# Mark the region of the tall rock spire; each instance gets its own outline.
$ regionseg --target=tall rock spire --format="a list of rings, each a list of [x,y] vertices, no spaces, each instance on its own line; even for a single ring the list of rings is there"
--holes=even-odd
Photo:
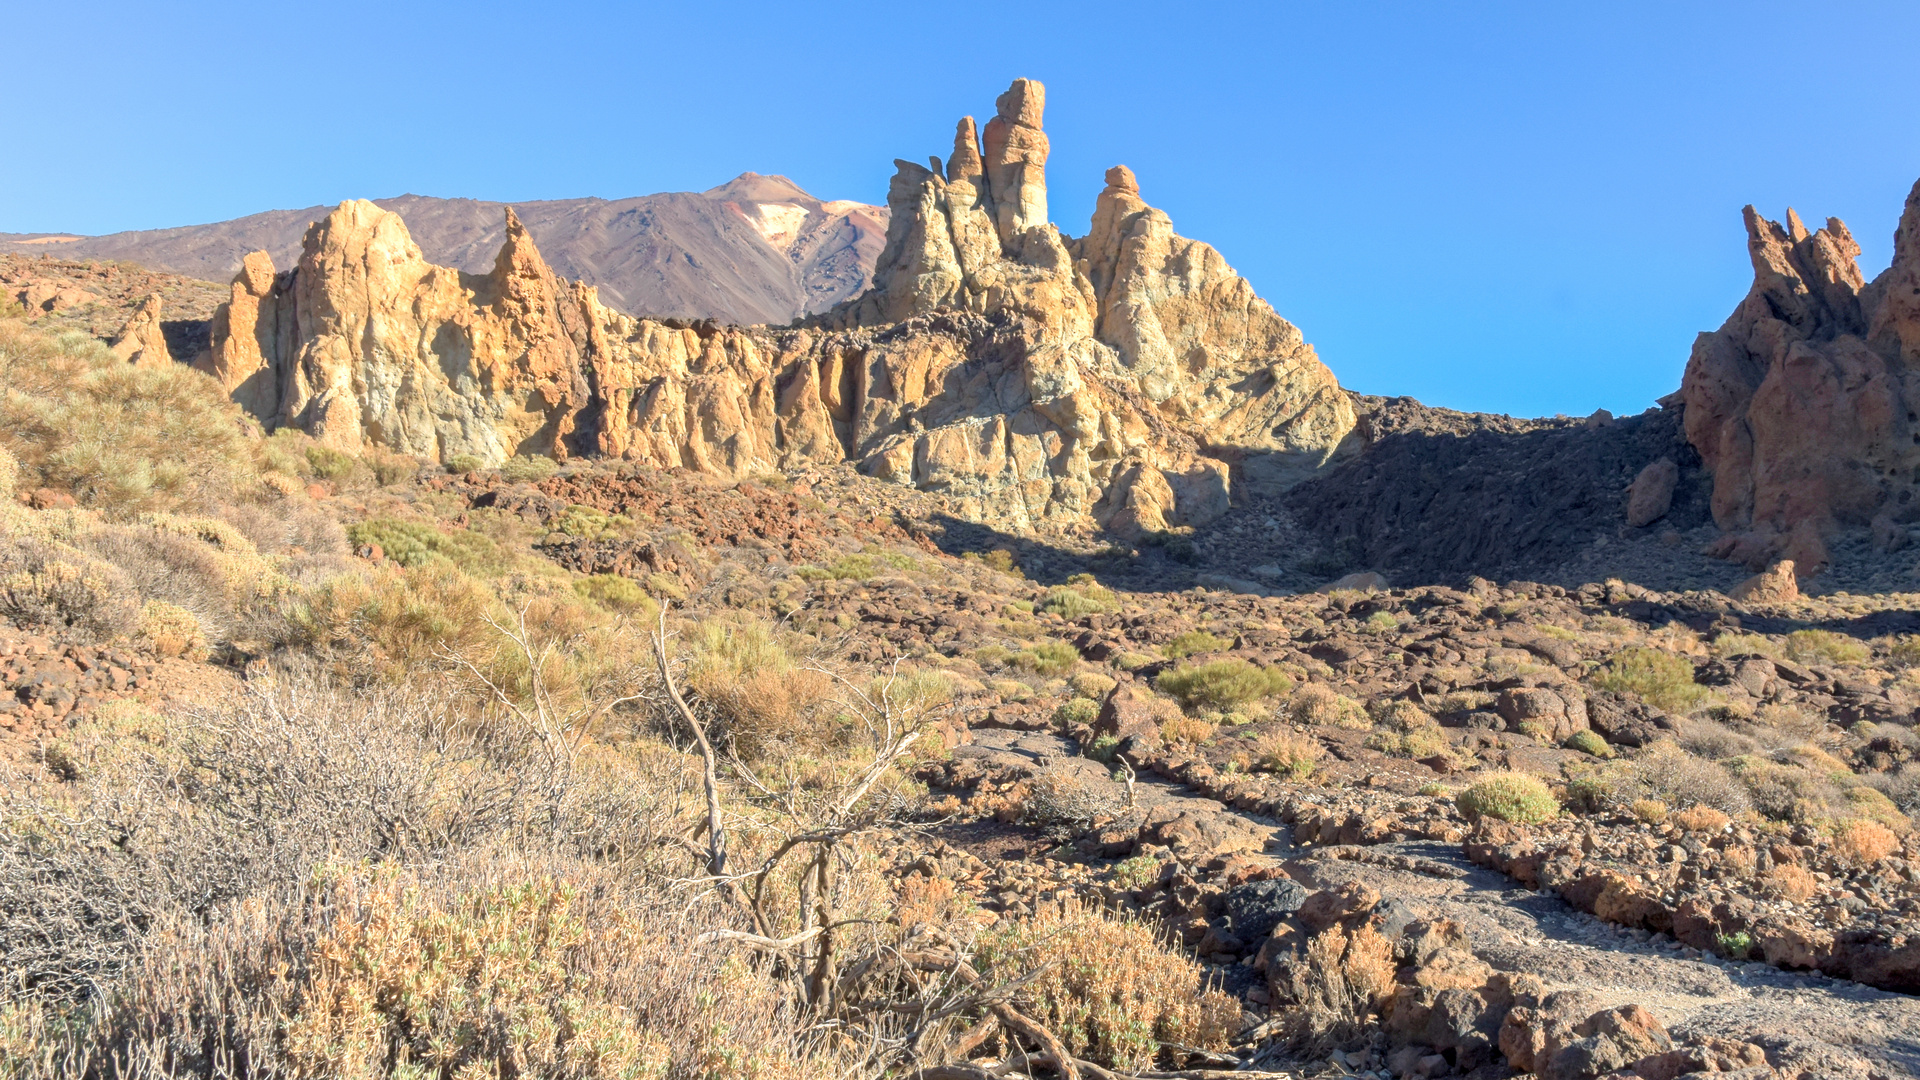
[[[1048,223],[1045,166],[1050,147],[1042,126],[1045,97],[1044,86],[1036,80],[1020,78],[996,100],[997,115],[987,124],[984,135],[986,177],[994,201],[996,226],[1002,243],[1011,245],[1021,232]]]

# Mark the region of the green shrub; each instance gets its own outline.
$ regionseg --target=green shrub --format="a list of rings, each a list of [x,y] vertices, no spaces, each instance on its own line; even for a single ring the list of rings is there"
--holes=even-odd
[[[436,559],[445,560],[465,572],[481,577],[489,577],[504,572],[509,562],[507,553],[488,537],[466,529],[444,532],[430,524],[380,517],[354,524],[347,531],[349,542],[356,547],[371,544],[378,545],[386,556],[403,567],[414,568]]]
[[[1872,652],[1867,645],[1849,636],[1826,630],[1804,629],[1789,634],[1786,641],[1787,652],[1793,660],[1806,663],[1850,665],[1865,662]]]
[[[1589,729],[1581,729],[1568,737],[1563,744],[1565,748],[1587,754],[1594,757],[1605,758],[1612,756],[1612,750],[1603,737]]]
[[[1737,931],[1730,933],[1721,933],[1716,935],[1716,946],[1721,955],[1734,960],[1748,960],[1753,952],[1754,942],[1750,933],[1745,931]]]
[[[614,515],[590,506],[576,504],[568,507],[567,511],[555,524],[556,530],[569,536],[587,540],[616,539],[632,526],[631,520],[622,515]]]
[[[1053,613],[1070,620],[1092,614],[1110,612],[1118,609],[1118,600],[1114,593],[1100,584],[1089,575],[1081,574],[1069,578],[1069,584],[1051,589],[1038,606],[1039,611]]]
[[[1707,689],[1694,682],[1694,669],[1690,660],[1655,649],[1642,647],[1631,647],[1616,652],[1593,678],[1593,685],[1603,691],[1636,693],[1648,703],[1664,710],[1683,714],[1692,710],[1707,695]]]
[[[1114,658],[1113,662],[1114,666],[1123,671],[1131,672],[1139,670],[1155,663],[1157,658],[1147,654],[1136,652],[1123,652]]]
[[[1197,630],[1182,633],[1160,648],[1161,654],[1170,660],[1180,660],[1198,654],[1223,651],[1231,645],[1230,641],[1205,631]]]
[[[1371,733],[1365,742],[1368,747],[1388,754],[1416,759],[1450,754],[1450,746],[1442,729],[1426,711],[1407,700],[1392,700],[1381,703],[1373,710],[1378,729]]]
[[[1086,698],[1072,698],[1057,707],[1052,718],[1053,722],[1057,727],[1070,728],[1080,725],[1091,724],[1101,711],[1098,703]]]
[[[1069,685],[1075,694],[1081,697],[1098,700],[1103,698],[1117,686],[1114,679],[1094,671],[1088,671],[1074,674],[1069,680]]]
[[[1180,701],[1186,708],[1207,708],[1224,711],[1244,703],[1289,692],[1293,681],[1277,668],[1261,668],[1237,656],[1197,665],[1184,665],[1160,675],[1155,682],[1156,689]]]
[[[1529,824],[1550,820],[1559,813],[1559,804],[1546,784],[1537,777],[1521,773],[1507,772],[1490,775],[1474,784],[1458,796],[1456,804],[1469,819],[1488,817],[1511,822]]]
[[[262,469],[256,458],[258,428],[210,377],[184,365],[132,366],[119,361],[101,342],[82,332],[51,334],[9,320],[0,324],[0,444],[17,463],[16,489],[45,488],[70,492],[80,504],[103,509],[130,511],[209,505],[257,492]]]
[[[615,574],[598,574],[574,581],[573,588],[579,596],[612,611],[634,614],[642,621],[651,622],[658,609],[653,599],[641,585],[631,579]]]
[[[1160,861],[1149,855],[1137,855],[1115,864],[1112,868],[1115,884],[1122,889],[1137,890],[1157,879],[1160,867]]]
[[[332,481],[340,481],[352,475],[356,465],[355,459],[345,452],[329,447],[318,445],[313,445],[306,448],[305,455],[313,475],[321,479]]]
[[[1079,653],[1069,644],[1056,640],[1045,640],[1014,656],[1014,664],[1022,669],[1046,676],[1064,675],[1079,662]]]
[[[485,468],[485,461],[477,455],[469,454],[459,454],[451,457],[445,463],[445,467],[448,472],[454,474],[462,474],[476,472]]]
[[[1383,634],[1392,632],[1400,628],[1400,619],[1391,612],[1383,611],[1376,611],[1361,623],[1362,632],[1377,634]]]
[[[107,640],[134,629],[140,613],[124,571],[64,545],[48,543],[23,535],[0,534],[0,616],[24,628],[71,631],[91,640]]]
[[[557,470],[558,464],[555,460],[542,456],[516,456],[503,463],[500,468],[501,476],[510,482],[536,483],[549,477]]]

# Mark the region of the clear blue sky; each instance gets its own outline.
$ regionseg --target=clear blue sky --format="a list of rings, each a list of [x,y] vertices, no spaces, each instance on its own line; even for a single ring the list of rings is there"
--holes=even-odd
[[[1012,76],[1047,82],[1053,216],[1069,233],[1083,232],[1106,165],[1126,162],[1183,234],[1212,242],[1317,348],[1346,386],[1454,407],[1531,414],[1639,411],[1677,385],[1694,333],[1719,325],[1751,281],[1738,209],[1750,201],[1777,219],[1791,203],[1811,222],[1842,216],[1860,239],[1869,276],[1886,266],[1901,202],[1920,171],[1920,3],[1581,3],[1054,4],[546,3],[138,4],[4,0],[12,123],[0,183],[0,231],[108,231],[212,221],[261,210],[410,192],[509,200],[705,189],[745,170],[785,173],[820,197],[882,200],[893,159],[945,154],[958,115],[984,116]]]

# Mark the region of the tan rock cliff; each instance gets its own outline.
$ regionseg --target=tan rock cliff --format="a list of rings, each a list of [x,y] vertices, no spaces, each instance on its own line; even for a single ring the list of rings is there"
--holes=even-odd
[[[1721,328],[1697,339],[1681,386],[1687,435],[1714,476],[1713,514],[1726,536],[1714,551],[1757,566],[1784,552],[1807,574],[1827,558],[1821,536],[1838,525],[1868,525],[1878,518],[1920,521],[1920,387],[1909,367],[1920,361],[1920,184],[1915,185],[1896,233],[1893,265],[1869,285],[1856,264],[1860,248],[1838,218],[1811,232],[1790,209],[1784,226],[1745,209],[1755,281],[1750,293]]]
[[[471,275],[426,263],[397,214],[349,201],[308,231],[298,269],[276,277],[263,252],[249,258],[216,322],[208,369],[267,424],[294,424],[343,449],[371,444],[442,460],[468,453],[494,463],[516,453],[607,455],[731,476],[852,459],[867,473],[947,495],[956,515],[1012,528],[1108,526],[1127,532],[1203,522],[1227,508],[1231,483],[1282,484],[1325,464],[1355,425],[1349,400],[1294,327],[1274,313],[1210,246],[1178,237],[1166,215],[1147,206],[1129,169],[1112,169],[1086,238],[1065,237],[1046,220],[1044,88],[1021,79],[1003,96],[979,146],[971,118],[961,121],[948,165],[901,162],[890,187],[887,239],[867,293],[795,328],[725,328],[628,317],[601,305],[595,290],[553,275],[509,210],[506,242],[490,274]]]

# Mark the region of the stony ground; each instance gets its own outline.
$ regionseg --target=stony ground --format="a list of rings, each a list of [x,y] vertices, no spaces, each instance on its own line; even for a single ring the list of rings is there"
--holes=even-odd
[[[1107,538],[1010,536],[954,519],[938,499],[835,469],[733,482],[602,462],[335,481],[317,475],[296,500],[339,523],[404,522],[455,536],[467,531],[574,578],[619,577],[689,616],[756,620],[845,660],[945,679],[955,700],[914,767],[926,799],[897,840],[897,875],[950,881],[979,923],[1028,918],[1049,905],[1095,904],[1154,922],[1244,1002],[1247,1029],[1215,1063],[1331,1076],[1552,1075],[1920,1076],[1920,736],[1920,605],[1909,552],[1845,533],[1830,542],[1834,564],[1791,604],[1735,603],[1727,592],[1750,572],[1701,553],[1714,534],[1686,459],[1669,517],[1639,530],[1623,525],[1620,489],[1653,453],[1675,455],[1673,417],[1657,412],[1610,423],[1463,417],[1395,399],[1365,409],[1381,447],[1288,499],[1240,505],[1209,528],[1119,545]],[[0,754],[58,765],[65,730],[119,700],[192,707],[293,656],[224,647],[205,663],[0,627]],[[197,317],[218,291],[125,268],[8,258],[0,278],[43,299],[37,318],[101,334],[147,292],[163,291],[171,315]],[[1532,778],[1545,802],[1491,808],[1475,793],[1514,776]],[[412,557],[367,541],[343,556],[378,565]],[[1359,569],[1394,585],[1313,591]],[[1494,516],[1484,504],[1504,489],[1535,492]]]

